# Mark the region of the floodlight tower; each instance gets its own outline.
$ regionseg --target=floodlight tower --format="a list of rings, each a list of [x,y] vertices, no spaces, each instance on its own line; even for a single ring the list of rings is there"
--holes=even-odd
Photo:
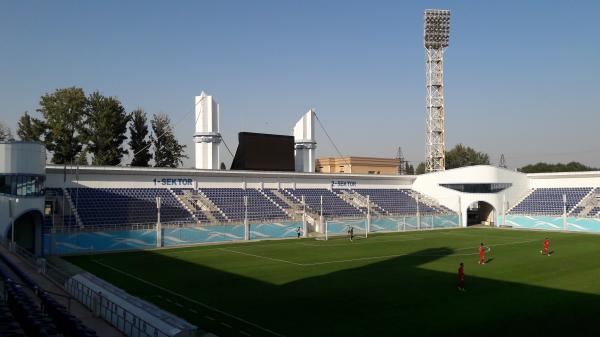
[[[445,170],[444,100],[443,91],[443,57],[445,49],[449,44],[450,18],[450,10],[429,9],[424,11],[424,45],[426,52],[426,85],[427,91],[426,108],[427,112],[426,125],[426,170],[429,172]]]

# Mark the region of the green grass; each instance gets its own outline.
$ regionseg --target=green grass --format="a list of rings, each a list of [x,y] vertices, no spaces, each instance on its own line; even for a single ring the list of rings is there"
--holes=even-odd
[[[476,336],[549,336],[600,336],[600,235],[551,233],[470,228],[464,229],[375,235],[353,242],[341,238],[324,241],[309,239],[272,241],[72,257],[68,260],[128,291],[220,336],[400,336]],[[491,262],[479,266],[477,248],[481,241],[492,248]],[[465,262],[466,293],[459,292],[456,287],[459,262]],[[553,254],[550,258],[539,254],[545,236],[550,236]]]

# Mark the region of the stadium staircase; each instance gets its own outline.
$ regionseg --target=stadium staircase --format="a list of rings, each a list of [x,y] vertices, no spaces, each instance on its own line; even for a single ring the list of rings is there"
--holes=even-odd
[[[201,216],[197,209],[197,206],[191,202],[188,198],[184,197],[186,194],[187,190],[180,190],[176,192],[169,187],[168,190],[178,201],[183,208],[189,212],[191,217],[198,223],[206,222],[205,218]],[[179,191],[183,191],[183,194],[180,194]]]
[[[71,195],[67,189],[63,189],[63,193],[65,193],[65,199],[67,200],[69,212],[70,214],[74,215],[76,222],[76,224],[83,226],[83,222],[81,221],[81,217],[80,217],[73,201]]]
[[[220,223],[229,221],[225,214],[204,195],[196,190],[188,189],[176,189],[174,191],[181,201],[186,205],[199,221],[197,222],[202,223],[206,222],[211,223]]]
[[[568,215],[576,216],[581,217],[593,217],[598,216],[598,210],[600,210],[600,188],[595,188],[589,192],[576,206]]]
[[[333,192],[337,194],[341,199],[352,205],[361,211],[362,213],[366,214],[368,213],[369,203],[370,205],[370,211],[372,216],[379,216],[383,215],[383,211],[375,202],[367,200],[368,198],[352,190],[334,190]]]
[[[197,205],[204,211],[206,215],[209,219],[213,219],[213,221],[220,222],[231,222],[231,219],[209,198],[200,190],[196,190],[192,194],[192,198],[196,201]]]
[[[278,200],[283,201],[281,198],[276,195],[270,190],[258,189],[259,192],[268,200],[291,218],[293,219],[297,217],[297,212],[292,208],[290,208],[290,205],[284,202],[283,206],[274,199],[280,199]]]
[[[437,201],[433,198],[429,196],[419,192],[412,190],[405,192],[414,199],[417,200],[418,197],[419,202],[424,204],[432,208],[437,212],[448,213],[453,213],[453,211],[448,208],[447,207],[442,205]]]

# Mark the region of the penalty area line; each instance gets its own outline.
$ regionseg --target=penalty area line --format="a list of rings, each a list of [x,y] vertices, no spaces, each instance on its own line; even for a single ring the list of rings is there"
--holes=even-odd
[[[277,262],[281,262],[299,266],[304,266],[307,264],[303,264],[290,261],[281,259],[274,258],[243,252],[229,249],[221,248],[220,250],[227,252],[250,256],[253,257],[260,258]]]
[[[250,322],[244,319],[232,314],[226,312],[209,305],[183,295],[171,290],[158,285],[149,281],[143,279],[117,268],[104,263],[97,260],[91,260],[94,262],[104,267],[112,270],[127,276],[138,281],[146,284],[177,297],[205,308],[236,320],[254,327],[275,336],[283,336],[283,335],[261,326],[255,323]]]

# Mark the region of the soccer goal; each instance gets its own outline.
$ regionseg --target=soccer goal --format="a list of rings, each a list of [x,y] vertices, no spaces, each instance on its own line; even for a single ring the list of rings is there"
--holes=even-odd
[[[352,230],[353,235],[353,239],[364,239],[368,237],[367,223],[367,219],[338,219],[336,220],[329,220],[325,221],[324,231],[323,236],[317,239],[327,240],[331,237],[340,238],[345,237],[350,239],[350,234]]]

